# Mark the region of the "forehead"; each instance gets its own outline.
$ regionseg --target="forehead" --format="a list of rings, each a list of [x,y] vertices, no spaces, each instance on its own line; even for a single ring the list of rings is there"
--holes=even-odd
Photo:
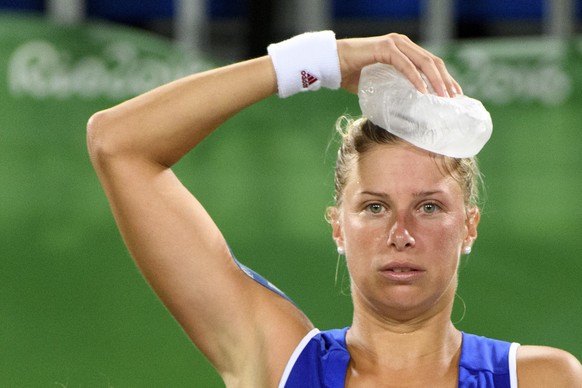
[[[361,189],[368,190],[378,190],[389,193],[393,192],[414,193],[438,190],[462,198],[462,190],[459,184],[451,175],[446,173],[441,165],[441,161],[428,152],[407,144],[396,144],[394,145],[376,145],[361,156],[353,167],[348,180],[348,186],[357,186]]]

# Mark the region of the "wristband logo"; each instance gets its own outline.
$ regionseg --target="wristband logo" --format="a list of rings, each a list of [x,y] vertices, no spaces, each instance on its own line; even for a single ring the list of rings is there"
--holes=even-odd
[[[318,81],[318,78],[308,72],[304,70],[302,72],[301,70],[301,75],[302,85],[303,89],[307,89],[313,84]]]

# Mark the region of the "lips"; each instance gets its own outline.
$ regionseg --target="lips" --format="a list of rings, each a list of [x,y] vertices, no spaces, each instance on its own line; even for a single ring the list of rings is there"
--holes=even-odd
[[[407,272],[416,271],[411,268],[392,268],[394,269],[390,269],[389,271],[398,272]]]
[[[396,262],[387,264],[380,269],[380,273],[386,278],[391,281],[398,282],[411,282],[417,280],[423,276],[426,272],[424,268],[418,265],[409,263],[401,262],[403,263]]]
[[[402,272],[424,271],[423,267],[419,265],[407,262],[392,262],[385,265],[381,268],[381,271]]]

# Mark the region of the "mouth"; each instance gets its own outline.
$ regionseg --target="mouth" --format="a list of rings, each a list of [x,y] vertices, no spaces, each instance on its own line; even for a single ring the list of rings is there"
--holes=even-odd
[[[386,279],[391,281],[400,283],[405,282],[411,282],[419,279],[426,273],[425,269],[419,266],[406,263],[391,263],[381,268],[380,272]]]
[[[422,271],[426,270],[421,266],[410,262],[398,261],[394,261],[384,265],[380,269],[381,271],[398,272],[408,272]]]
[[[409,272],[419,271],[418,270],[411,268],[406,267],[404,268],[397,268],[387,269],[387,271],[398,273]]]

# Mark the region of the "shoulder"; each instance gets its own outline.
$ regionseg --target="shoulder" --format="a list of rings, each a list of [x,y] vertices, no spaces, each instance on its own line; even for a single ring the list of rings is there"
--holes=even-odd
[[[345,337],[348,328],[343,329],[337,329],[320,332],[316,329],[311,331],[298,346],[295,353],[291,357],[283,375],[280,386],[291,387],[318,387],[322,386],[339,387],[345,385],[345,378],[350,356],[346,348]]]
[[[582,366],[575,356],[565,351],[556,348],[540,346],[522,346],[518,349],[517,356],[517,368],[519,385],[523,387],[544,387],[548,386],[557,387],[582,387]]]

